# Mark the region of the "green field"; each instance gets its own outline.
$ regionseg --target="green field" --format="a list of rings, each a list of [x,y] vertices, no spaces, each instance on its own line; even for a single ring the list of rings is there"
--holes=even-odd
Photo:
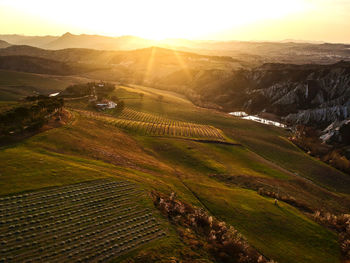
[[[237,182],[241,177],[248,178],[251,184],[266,184],[277,190],[288,194],[316,209],[323,209],[336,212],[349,212],[350,177],[308,156],[287,141],[288,132],[281,129],[231,117],[215,111],[196,107],[182,97],[167,92],[135,86],[119,87],[114,91],[115,95],[123,99],[127,108],[139,113],[139,116],[159,116],[176,121],[211,126],[223,131],[225,137],[242,145],[227,145],[210,142],[202,142],[183,138],[164,136],[146,136],[141,132],[119,128],[111,123],[102,121],[74,111],[74,108],[84,108],[84,103],[71,101],[68,105],[72,110],[74,118],[68,125],[40,133],[18,144],[1,148],[0,153],[1,170],[0,193],[4,195],[51,186],[63,185],[100,178],[112,177],[132,181],[147,192],[153,189],[165,193],[176,192],[181,199],[208,210],[211,214],[232,225],[247,237],[249,242],[264,255],[280,262],[340,262],[340,251],[336,234],[312,221],[301,211],[283,202],[275,206],[272,199],[258,195],[255,189],[249,185],[242,186]],[[162,253],[168,256],[179,256],[179,252],[184,246],[178,239],[176,232],[170,227],[170,236],[167,242],[160,242],[148,247],[149,251]],[[140,252],[135,250],[130,256]],[[176,248],[173,253],[172,246]],[[143,97],[138,93],[144,93]]]

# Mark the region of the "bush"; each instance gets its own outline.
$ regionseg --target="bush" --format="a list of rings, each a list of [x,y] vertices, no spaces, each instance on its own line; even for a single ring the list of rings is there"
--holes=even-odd
[[[266,196],[282,201],[300,209],[304,211],[305,212],[312,213],[315,211],[312,209],[307,205],[303,203],[298,201],[293,197],[289,195],[285,194],[276,193],[272,191],[269,191],[261,187],[257,191],[259,195]]]
[[[173,192],[170,197],[154,191],[151,194],[156,207],[171,220],[171,222],[180,226],[191,229],[198,234],[204,237],[208,244],[204,245],[214,257],[222,262],[253,263],[264,263],[269,262],[262,255],[249,245],[245,238],[233,227],[228,225],[224,221],[219,221],[202,209],[191,206],[176,199],[176,196]],[[198,245],[198,241],[192,239],[192,245]]]

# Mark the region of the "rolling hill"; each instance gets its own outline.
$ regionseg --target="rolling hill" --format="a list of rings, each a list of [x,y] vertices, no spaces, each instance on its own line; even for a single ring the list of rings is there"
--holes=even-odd
[[[64,90],[68,86],[73,84],[84,83],[88,81],[88,80],[78,76],[62,76],[21,72],[5,70],[0,70],[0,100],[6,103],[6,101],[17,101],[27,96],[31,96],[39,94],[46,95]]]
[[[123,98],[127,106],[125,113],[107,112],[108,120],[93,117],[101,113],[81,114],[81,109],[88,111],[88,101],[69,101],[66,106],[72,117],[66,125],[40,133],[16,145],[0,148],[0,161],[6,165],[2,168],[3,181],[0,185],[0,195],[27,192],[37,194],[31,190],[47,187],[66,185],[102,178],[131,182],[145,192],[157,191],[166,194],[176,192],[178,199],[198,207],[224,222],[226,226],[232,226],[245,236],[250,244],[267,258],[289,263],[330,262],[340,262],[340,253],[336,234],[311,220],[303,211],[281,200],[277,207],[271,197],[258,195],[257,188],[264,187],[291,196],[315,210],[322,209],[336,213],[348,211],[350,181],[348,176],[308,156],[285,139],[289,133],[285,130],[247,121],[214,111],[197,107],[184,98],[173,93],[137,86],[120,86],[111,94]],[[199,259],[214,263],[219,261],[206,246],[189,245],[203,242],[201,234],[189,228],[185,231],[162,215],[157,215],[166,230],[166,238],[153,241],[140,249],[131,248],[130,252],[117,258],[119,260],[145,257],[160,260],[171,258],[193,262]],[[114,124],[113,120],[124,119],[128,121],[145,120],[155,128],[162,122],[182,126],[189,123],[195,127],[205,128],[209,125],[223,131],[226,137],[238,143],[233,145],[194,140],[187,137],[148,133]],[[138,201],[141,207],[147,207],[157,214],[148,196],[144,195],[143,199]],[[60,188],[50,188],[56,191]],[[145,94],[140,98],[139,93]]]
[[[0,69],[17,71],[24,72],[45,74],[56,75],[73,75],[86,72],[92,69],[90,68],[84,67],[81,65],[79,66],[58,61],[36,57],[24,56],[0,56]]]

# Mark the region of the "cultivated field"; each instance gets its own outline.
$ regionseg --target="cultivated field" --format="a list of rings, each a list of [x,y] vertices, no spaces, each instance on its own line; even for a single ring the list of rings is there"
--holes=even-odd
[[[88,111],[78,111],[82,114],[91,118],[104,121],[104,122],[112,124],[118,127],[133,130],[145,135],[154,135],[163,136],[180,137],[218,141],[225,141],[224,135],[221,130],[209,125],[204,125],[174,120],[158,115],[140,112],[127,108],[122,111],[122,112],[117,118]]]
[[[0,262],[104,262],[152,240],[162,237],[165,233],[160,229],[159,224],[148,209],[143,209],[136,204],[135,198],[139,197],[140,192],[134,184],[126,181],[117,181],[102,179],[62,187],[58,187],[0,198],[0,237],[1,243]]]

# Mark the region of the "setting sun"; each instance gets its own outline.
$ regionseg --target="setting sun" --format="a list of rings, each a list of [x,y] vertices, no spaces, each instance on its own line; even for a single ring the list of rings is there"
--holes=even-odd
[[[50,1],[38,0],[34,1],[8,0],[1,0],[0,5],[0,21],[2,25],[0,33],[8,33],[13,32],[32,35],[61,34],[65,32],[110,35],[110,36],[133,35],[153,39],[176,38],[201,39],[246,39],[265,38],[282,39],[290,37],[301,38],[307,38],[302,28],[306,18],[314,20],[322,26],[319,15],[326,10],[333,11],[336,7],[332,1],[297,0],[293,1],[268,0],[264,1],[257,0],[237,1],[220,0],[216,1],[187,1],[183,0],[170,2],[162,0],[140,1],[135,0],[127,1],[113,1],[103,0],[95,2],[87,1]],[[337,22],[341,17],[341,13],[337,10]],[[259,27],[254,31],[250,27]],[[291,30],[290,26],[291,22],[294,26]],[[315,16],[311,17],[313,11]],[[266,30],[262,34],[261,30]]]

